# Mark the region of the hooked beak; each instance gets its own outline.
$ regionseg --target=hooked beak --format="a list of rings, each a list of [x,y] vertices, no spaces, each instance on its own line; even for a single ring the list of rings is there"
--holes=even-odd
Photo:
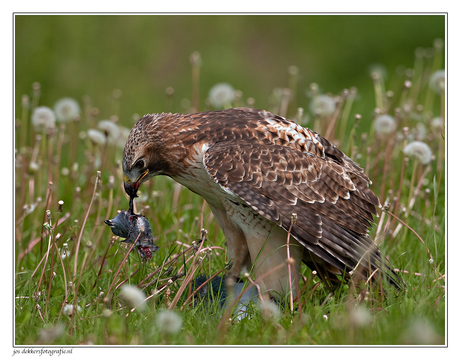
[[[130,199],[137,197],[137,192],[141,183],[142,179],[150,172],[147,168],[134,182],[131,182],[131,181],[125,173],[124,178],[124,187],[125,191],[130,197]]]

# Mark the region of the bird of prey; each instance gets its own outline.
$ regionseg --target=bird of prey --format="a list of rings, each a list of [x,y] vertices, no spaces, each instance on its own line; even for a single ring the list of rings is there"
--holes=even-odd
[[[224,234],[233,265],[226,277],[237,279],[242,271],[252,271],[256,279],[266,274],[260,281],[260,288],[277,299],[295,286],[289,280],[294,281],[296,274],[289,275],[288,266],[278,266],[286,263],[288,240],[290,257],[294,259],[291,270],[299,272],[302,261],[331,284],[341,274],[348,278],[353,274],[364,278],[377,271],[399,287],[400,281],[367,234],[380,203],[376,195],[369,188],[370,181],[357,164],[322,136],[287,119],[264,110],[245,108],[234,108],[225,110],[183,114],[162,113],[144,115],[131,130],[123,153],[124,188],[131,199],[135,197],[140,184],[157,175],[166,175],[204,198],[207,202]]]

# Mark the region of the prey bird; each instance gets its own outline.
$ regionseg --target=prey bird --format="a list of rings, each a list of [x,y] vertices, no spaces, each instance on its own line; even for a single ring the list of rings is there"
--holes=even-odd
[[[144,115],[131,130],[123,154],[124,187],[131,203],[142,183],[157,175],[168,176],[205,199],[224,234],[233,266],[227,274],[227,278],[237,279],[241,272],[253,271],[256,279],[266,274],[259,282],[261,289],[277,299],[295,286],[289,280],[294,281],[296,274],[289,275],[288,266],[278,266],[286,263],[288,242],[292,271],[299,272],[302,262],[317,272],[329,284],[339,281],[337,275],[356,276],[365,279],[371,274],[385,278],[398,287],[402,287],[402,282],[390,267],[368,234],[377,207],[381,207],[379,200],[369,187],[370,181],[357,164],[322,136],[287,119],[264,110],[245,108],[234,108],[225,110],[183,114],[164,113]]]

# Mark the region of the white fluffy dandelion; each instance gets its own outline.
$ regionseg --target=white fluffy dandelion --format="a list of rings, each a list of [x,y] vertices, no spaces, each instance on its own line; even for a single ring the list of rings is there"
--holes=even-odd
[[[432,129],[435,130],[443,130],[444,124],[444,122],[442,118],[440,117],[436,117],[432,119],[430,124]]]
[[[34,127],[38,131],[46,130],[55,126],[56,118],[55,114],[51,108],[45,106],[41,106],[34,109],[31,120]]]
[[[439,334],[435,330],[432,324],[427,319],[423,318],[416,318],[409,322],[409,324],[403,332],[403,341],[408,344],[427,345],[443,344],[444,338]]]
[[[384,79],[388,78],[387,77],[387,71],[384,65],[380,64],[374,64],[369,67],[369,72],[372,78],[376,77]]]
[[[416,158],[418,160],[423,164],[427,164],[430,162],[432,153],[430,148],[426,143],[419,141],[414,141],[410,143],[404,148],[404,154],[410,157]]]
[[[427,134],[427,130],[425,125],[423,123],[419,122],[420,123],[417,123],[415,130],[415,139],[421,141],[425,138]]]
[[[63,311],[64,315],[71,316],[73,314],[74,310],[74,306],[71,304],[66,304],[64,307]],[[81,307],[78,305],[77,304],[76,310],[77,312],[81,311]]]
[[[432,74],[429,81],[429,85],[435,92],[440,93],[444,92],[445,88],[445,70],[438,70]]]
[[[159,312],[156,318],[156,325],[159,331],[164,334],[174,334],[180,331],[182,324],[182,320],[181,316],[174,312],[169,310],[163,310]]]
[[[262,318],[266,320],[270,320],[277,321],[281,318],[281,313],[278,306],[272,301],[265,301],[259,303],[259,306]]]
[[[146,307],[146,303],[145,301],[146,297],[143,291],[137,287],[129,284],[125,284],[120,287],[121,292],[121,296],[124,301],[131,307],[136,307],[139,311],[143,311]]]
[[[372,319],[372,318],[369,311],[364,307],[358,305],[353,308],[350,313],[350,321],[355,325],[358,327],[365,327],[371,323]]]
[[[66,122],[74,120],[80,115],[80,107],[77,101],[71,98],[66,97],[59,100],[55,103],[54,108],[58,121],[62,122]]]
[[[62,249],[62,251],[60,248],[60,251],[62,259],[66,259],[65,258],[70,256],[70,251],[66,249]]]
[[[106,141],[106,136],[101,131],[93,129],[89,129],[87,133],[88,134],[88,138],[93,142],[93,144],[101,146],[105,145]]]
[[[226,83],[218,83],[212,87],[209,93],[209,100],[211,104],[214,108],[221,108],[226,106],[230,106],[233,101],[235,97],[235,90],[230,84]]]
[[[378,134],[388,134],[392,133],[395,129],[396,128],[396,124],[393,117],[387,114],[382,114],[384,115],[380,115],[376,118],[374,123],[375,131]]]
[[[39,344],[50,344],[57,339],[62,336],[65,332],[65,326],[61,323],[59,323],[53,326],[46,326],[45,328],[41,329],[40,328]]]
[[[98,123],[98,129],[102,131],[106,136],[109,144],[115,144],[119,140],[120,134],[120,130],[117,124],[109,120],[103,120]]]
[[[310,104],[310,111],[314,114],[318,114],[324,116],[328,116],[333,114],[336,106],[333,98],[327,95],[319,95],[314,98]]]

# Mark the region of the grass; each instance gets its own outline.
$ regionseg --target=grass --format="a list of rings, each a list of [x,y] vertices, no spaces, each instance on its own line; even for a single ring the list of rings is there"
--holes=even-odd
[[[40,84],[33,84],[32,96],[24,96],[16,123],[15,216],[15,345],[150,345],[154,344],[183,345],[359,345],[418,344],[439,345],[445,343],[445,158],[444,120],[439,127],[432,120],[437,117],[445,118],[444,95],[433,90],[429,83],[431,74],[443,67],[443,49],[438,43],[432,52],[417,53],[414,68],[395,72],[386,83],[377,71],[372,74],[377,108],[370,103],[363,114],[354,113],[358,89],[348,89],[333,97],[336,105],[333,113],[317,109],[308,116],[308,103],[288,95],[296,93],[297,71],[290,69],[290,88],[271,98],[272,110],[299,122],[328,137],[366,170],[373,182],[372,187],[385,206],[370,234],[406,282],[407,290],[399,293],[387,285],[343,283],[332,294],[318,276],[303,265],[298,285],[302,290],[300,298],[293,299],[293,311],[289,295],[278,310],[264,311],[255,303],[248,304],[246,317],[239,319],[217,306],[217,302],[184,302],[191,293],[191,281],[199,274],[212,275],[225,270],[230,260],[224,244],[225,240],[204,200],[166,178],[159,177],[142,186],[136,203],[137,211],[148,218],[160,249],[150,262],[143,261],[136,251],[129,253],[130,245],[121,243],[103,222],[128,207],[128,199],[123,190],[121,166],[123,131],[115,139],[111,128],[102,126],[98,137],[87,131],[101,126],[97,109],[88,97],[84,98],[80,116],[46,129],[36,129],[31,122],[34,109],[45,104],[40,104]],[[428,143],[433,155],[426,165],[402,151],[414,139]],[[141,288],[147,305],[144,310],[124,299],[121,288],[125,283]],[[396,126],[384,134],[375,124],[381,114],[391,115]],[[173,312],[180,317],[169,319],[180,323],[178,332],[159,316],[165,311]],[[112,123],[118,125],[119,93],[112,95],[113,111]],[[192,85],[199,81],[198,61],[192,64]],[[173,91],[167,90],[165,109],[175,101]],[[312,97],[319,96],[317,85],[311,84]],[[246,287],[254,286],[258,279],[246,280]],[[192,99],[198,99],[197,86],[193,86]],[[236,105],[244,105],[246,100],[236,98]]]

